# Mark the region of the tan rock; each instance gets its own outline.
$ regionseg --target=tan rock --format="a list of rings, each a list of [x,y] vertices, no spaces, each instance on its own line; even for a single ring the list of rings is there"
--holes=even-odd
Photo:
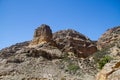
[[[113,60],[115,61],[111,61],[111,62],[106,64],[103,68],[97,75],[96,80],[120,80],[120,60]]]
[[[111,56],[116,58],[120,58],[120,48],[116,46],[113,47],[109,49],[111,50],[109,51]]]
[[[36,46],[42,44],[46,43],[51,41],[52,37],[52,31],[48,25],[42,24],[41,26],[36,29],[34,33],[34,37],[32,41],[29,46],[30,47]]]
[[[93,45],[93,43],[89,38],[78,32],[74,30],[69,29],[67,30],[62,30],[57,32],[53,34],[53,39],[56,43],[58,48],[65,52],[71,52],[75,54],[75,56],[80,57],[87,57],[97,51],[97,49],[95,45],[94,43]]]
[[[32,77],[30,78],[24,78],[21,80],[48,80],[50,79],[44,78],[36,78]]]
[[[34,37],[29,46],[30,47],[34,47],[42,45],[51,46],[49,45],[56,47],[62,51],[65,52],[71,52],[75,53],[75,56],[80,57],[87,57],[97,51],[97,49],[95,45],[89,38],[78,32],[74,30],[69,29],[67,30],[62,30],[57,32],[52,35],[52,32],[49,26],[44,24],[42,25],[35,30]]]
[[[120,26],[116,27],[115,27],[108,30],[100,37],[97,43],[98,50],[99,48],[100,50],[109,46],[110,48],[110,46],[114,46],[115,44],[119,44],[120,46]]]

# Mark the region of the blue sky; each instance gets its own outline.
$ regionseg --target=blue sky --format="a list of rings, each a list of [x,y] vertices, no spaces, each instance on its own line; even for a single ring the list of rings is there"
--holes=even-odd
[[[11,45],[16,43],[25,41],[32,40],[34,31],[36,28],[42,24],[47,24],[52,27],[51,28],[53,32],[60,30],[68,29],[68,28],[77,30],[79,32],[87,36],[92,40],[96,40],[109,28],[120,25],[120,0],[0,0],[0,49]]]

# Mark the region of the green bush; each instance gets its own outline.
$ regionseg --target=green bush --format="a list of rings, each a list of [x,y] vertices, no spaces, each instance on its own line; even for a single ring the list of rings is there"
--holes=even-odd
[[[109,49],[107,48],[105,48],[103,49],[99,51],[99,49],[94,55],[93,53],[93,58],[95,62],[96,63],[97,63],[104,57],[110,53],[108,53]]]
[[[98,63],[98,68],[101,69],[103,68],[105,64],[111,61],[113,59],[109,56],[104,56]]]
[[[65,80],[67,79],[63,77],[62,79],[61,77],[61,80]]]
[[[105,46],[104,47],[104,48],[100,49],[102,50],[99,50],[93,54],[94,61],[97,63],[103,58],[107,55],[111,54],[110,53],[109,51],[111,50],[109,49],[117,45],[118,49],[120,46],[118,41],[114,41],[116,42],[109,44]]]
[[[65,51],[62,55],[63,59],[62,57],[62,61],[68,62],[69,60],[70,62],[70,58],[67,56],[69,56],[67,52],[66,54]]]
[[[68,66],[68,70],[71,71],[76,72],[79,68],[79,66],[74,64],[69,64]]]

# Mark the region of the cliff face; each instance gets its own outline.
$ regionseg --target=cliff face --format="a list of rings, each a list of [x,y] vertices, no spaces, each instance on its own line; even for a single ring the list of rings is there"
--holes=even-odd
[[[63,52],[70,52],[75,53],[73,54],[77,57],[83,57],[83,58],[87,57],[97,51],[97,49],[95,45],[93,44],[91,40],[84,35],[74,30],[70,29],[66,30],[62,30],[57,32],[53,34],[52,35],[52,31],[48,25],[43,24],[35,30],[34,37],[31,43],[30,43],[29,47],[34,47],[46,44],[50,44],[52,46],[56,47]]]
[[[71,52],[76,54],[73,54],[77,57],[83,57],[83,58],[87,57],[91,55],[98,50],[97,49],[96,47],[89,38],[82,34],[74,30],[70,29],[67,30],[62,30],[57,32],[53,34],[53,39],[56,43],[57,44],[59,49],[65,52]]]

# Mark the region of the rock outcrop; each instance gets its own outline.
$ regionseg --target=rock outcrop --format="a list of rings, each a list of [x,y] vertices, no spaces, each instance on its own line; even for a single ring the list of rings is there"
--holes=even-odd
[[[39,48],[29,48],[26,52],[28,57],[40,57],[41,56],[49,60],[56,59],[58,59],[62,58],[62,53],[59,49],[55,48],[48,48],[43,47]]]
[[[16,44],[9,47],[3,48],[5,49],[0,50],[0,57],[5,58],[7,58],[11,56],[16,54],[18,50],[19,51],[23,51],[24,48],[28,47],[28,46],[30,43],[30,41],[24,41],[26,42],[16,43]],[[18,53],[19,53],[19,52],[18,51]]]
[[[120,80],[120,60],[113,60],[115,61],[111,61],[111,62],[106,64],[103,68],[97,75],[96,80]]]
[[[58,48],[64,52],[72,52],[76,55],[74,56],[81,57],[87,57],[97,51],[97,49],[95,45],[89,38],[78,32],[74,30],[69,29],[67,30],[62,30],[57,32],[53,34],[53,39],[56,43]]]
[[[36,45],[47,43],[51,41],[52,39],[52,31],[48,25],[44,24],[41,25],[41,26],[36,29],[34,33],[34,37],[32,41],[29,46],[29,47],[38,46]]]
[[[0,80],[96,80],[94,79],[98,80],[120,80],[120,26],[107,30],[107,32],[103,34],[99,40],[97,41],[91,41],[89,38],[82,34],[74,30],[69,29],[67,30],[62,30],[52,34],[52,31],[48,25],[43,24],[35,30],[34,37],[32,41],[28,41],[20,43],[18,43],[9,47],[0,50]],[[97,58],[101,59],[106,55],[111,57],[112,58],[111,62],[106,64],[100,72],[96,75],[98,71],[97,66],[95,60],[91,55],[95,52],[97,51],[97,46],[101,52],[102,53],[98,52],[98,54],[99,54]],[[102,57],[99,56],[103,55],[102,56]],[[71,55],[72,57],[69,56]]]
[[[107,63],[97,75],[96,80],[120,80],[120,26],[116,27],[115,27],[107,30],[101,37],[98,41],[97,44],[97,46],[100,51],[105,51],[102,53],[106,53],[104,54],[100,53],[105,56],[106,55],[111,57],[112,59],[110,63]]]
[[[87,56],[94,54],[93,53],[97,50],[95,42],[92,42],[89,38],[78,32],[74,30],[68,29],[70,30],[65,30],[59,31],[53,34],[52,35],[52,31],[48,25],[43,24],[35,30],[34,37],[32,41],[22,42],[24,43],[18,43],[7,48],[0,50],[0,80],[93,80],[95,79],[95,75],[97,72],[96,65],[94,64],[94,60],[90,57]],[[69,57],[68,53],[69,54],[73,55],[75,57]]]
[[[120,44],[120,26],[116,27],[115,27],[107,30],[99,39],[97,43],[98,49],[102,49],[110,46],[112,47],[112,46]],[[113,43],[114,43],[114,44],[113,45]]]
[[[29,46],[30,47],[44,46],[44,45],[57,47],[59,49],[63,52],[71,52],[75,53],[75,56],[80,57],[85,57],[83,58],[87,57],[97,51],[97,49],[95,45],[89,38],[78,32],[74,30],[69,29],[67,30],[62,30],[57,32],[53,34],[52,35],[52,31],[48,25],[43,24],[35,30],[34,37]]]

